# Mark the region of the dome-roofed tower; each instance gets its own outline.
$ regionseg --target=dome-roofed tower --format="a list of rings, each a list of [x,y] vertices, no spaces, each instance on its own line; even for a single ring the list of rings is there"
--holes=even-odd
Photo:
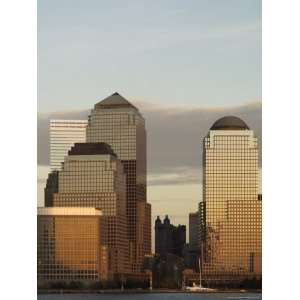
[[[233,116],[226,116],[219,119],[214,123],[210,129],[211,130],[249,130],[249,128],[247,124],[241,119],[237,117]]]
[[[213,124],[203,142],[203,155],[202,172],[203,200],[199,205],[199,231],[198,235],[202,257],[202,264],[201,269],[203,277],[208,276],[214,280],[219,280],[221,274],[232,282],[239,282],[245,278],[261,278],[261,221],[262,203],[258,198],[259,188],[258,141],[253,132],[243,120],[234,116],[226,116],[219,119]]]

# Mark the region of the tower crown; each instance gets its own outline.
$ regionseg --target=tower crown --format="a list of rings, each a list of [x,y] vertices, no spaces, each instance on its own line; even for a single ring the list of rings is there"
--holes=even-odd
[[[226,116],[224,117],[219,119],[214,123],[210,129],[211,130],[249,130],[249,128],[247,124],[241,119],[237,117],[233,116]]]
[[[110,96],[95,104],[95,109],[104,109],[123,108],[133,108],[136,110],[138,109],[127,100],[118,93],[116,92]]]
[[[159,216],[157,216],[157,218],[155,222],[155,224],[158,224],[156,225],[161,224],[162,224],[161,220]]]
[[[168,216],[169,215],[166,215],[164,220],[164,224],[170,224],[170,220]]]
[[[68,151],[68,155],[72,156],[73,155],[103,155],[108,154],[113,156],[116,157],[116,155],[112,149],[110,145],[100,142],[102,143],[75,143],[73,147]]]

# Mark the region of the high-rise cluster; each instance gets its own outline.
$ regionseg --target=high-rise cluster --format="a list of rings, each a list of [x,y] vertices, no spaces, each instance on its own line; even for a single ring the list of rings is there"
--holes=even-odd
[[[85,141],[81,143],[66,133],[60,136],[60,143],[73,141],[64,157],[62,163],[49,174],[45,191],[45,209],[38,212],[39,229],[38,242],[39,247],[38,256],[38,279],[45,280],[57,280],[67,278],[74,280],[106,280],[129,274],[137,274],[141,272],[144,255],[151,253],[151,207],[146,200],[146,140],[145,121],[137,109],[117,93],[96,104],[92,111],[87,124]],[[83,215],[79,217],[78,210],[71,221],[70,216],[63,216],[62,212],[74,211],[75,208],[88,210],[93,214],[92,209],[96,209],[99,220],[99,228],[84,231],[83,228],[88,228],[84,221],[91,222]],[[80,255],[80,259],[68,263],[70,252],[73,257]],[[92,249],[97,242],[100,253]],[[59,247],[57,235],[63,237]],[[45,245],[49,244],[50,239],[52,246],[48,249]],[[78,254],[82,246],[86,251]],[[82,226],[75,235],[75,228]]]
[[[141,275],[144,259],[146,255],[152,262],[150,269],[158,274],[157,285],[161,286],[162,265],[175,270],[178,274],[174,278],[177,287],[180,277],[178,272],[184,268],[201,271],[204,280],[212,282],[231,282],[252,278],[261,279],[261,219],[262,197],[259,191],[258,145],[257,139],[244,121],[236,117],[225,117],[218,120],[213,124],[203,142],[203,199],[199,204],[198,211],[189,214],[189,244],[186,244],[186,227],[182,225],[176,226],[172,225],[167,215],[162,222],[158,216],[155,222],[155,250],[156,256],[149,256],[151,252],[151,207],[146,198],[146,138],[145,121],[138,109],[117,93],[95,104],[87,121],[51,121],[50,126],[50,140],[51,172],[48,177],[45,192],[45,208],[38,209],[38,279],[43,281],[52,280],[86,280],[99,281],[123,277],[127,275]],[[195,277],[195,272],[188,271],[184,275],[190,274]]]

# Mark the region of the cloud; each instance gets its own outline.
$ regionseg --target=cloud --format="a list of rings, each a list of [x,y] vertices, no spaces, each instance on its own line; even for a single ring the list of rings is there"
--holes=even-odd
[[[149,186],[162,185],[166,186],[167,185],[173,185],[178,184],[182,185],[187,184],[198,184],[202,182],[202,170],[200,169],[183,168],[181,167],[182,168],[172,169],[173,173],[150,173],[147,177],[147,182]]]
[[[213,123],[219,118],[228,115],[234,115],[243,119],[254,132],[258,138],[259,145],[261,145],[262,134],[261,121],[261,102],[256,102],[241,106],[220,108],[178,107],[165,107],[142,102],[132,102],[139,108],[146,120],[147,138],[147,153],[148,179],[150,185],[188,183],[196,183],[201,181],[202,153],[202,144],[203,140]],[[49,165],[49,139],[48,126],[50,118],[61,119],[87,119],[90,110],[85,110],[81,111],[70,111],[38,114],[38,165]],[[260,148],[260,158],[261,156],[261,146]]]

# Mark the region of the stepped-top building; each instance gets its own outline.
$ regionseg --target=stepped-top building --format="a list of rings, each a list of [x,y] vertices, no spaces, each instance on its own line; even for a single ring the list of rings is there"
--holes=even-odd
[[[199,225],[200,231],[199,238],[201,242],[203,276],[212,280],[241,280],[245,278],[261,277],[261,199],[259,195],[258,150],[257,139],[244,121],[236,117],[229,116],[222,118],[215,122],[204,139],[203,148],[203,201],[199,206]]]
[[[123,169],[123,165],[109,145],[102,143],[75,143],[65,158],[62,170],[58,172],[57,190],[52,196],[53,201],[51,206],[58,207],[93,207],[101,210],[102,214],[102,224],[101,237],[102,245],[107,248],[108,262],[108,278],[113,278],[113,276],[131,272],[131,267],[129,261],[129,242],[127,236],[126,203],[126,177]]]
[[[151,253],[151,206],[147,203],[146,196],[146,139],[145,120],[136,107],[116,92],[114,94],[96,104],[89,117],[86,135],[88,143],[96,143],[101,142],[109,144],[118,158],[122,161],[124,172],[126,175],[126,211],[128,230],[128,237],[130,244],[130,261],[133,272],[140,272],[145,254]]]

